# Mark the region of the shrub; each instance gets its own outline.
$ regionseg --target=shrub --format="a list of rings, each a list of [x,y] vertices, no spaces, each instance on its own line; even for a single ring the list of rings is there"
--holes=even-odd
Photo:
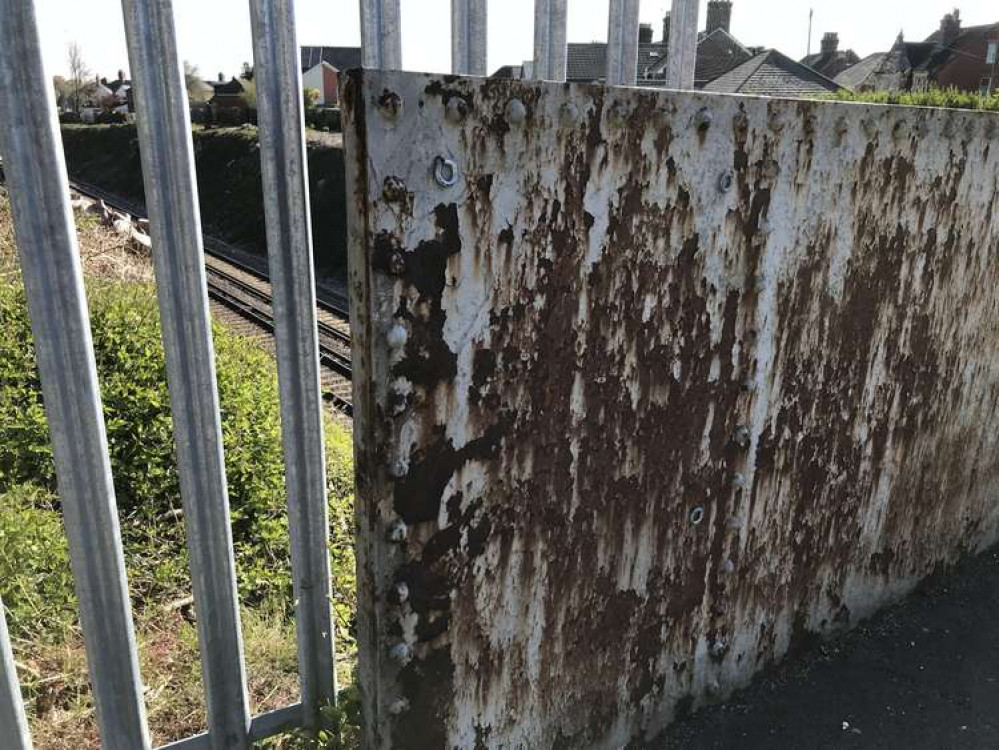
[[[892,92],[886,91],[864,92],[852,92],[844,90],[823,98],[840,101],[848,101],[879,104],[993,111],[999,111],[999,93],[986,97],[976,94],[963,92],[953,88],[946,89],[933,89],[923,92]]]
[[[164,360],[155,295],[148,284],[94,283],[89,294],[94,345],[101,388],[111,461],[133,596],[140,601],[159,600],[189,588]],[[241,594],[246,602],[291,601],[290,567],[277,383],[273,358],[256,344],[215,327],[216,363],[238,579]],[[27,483],[39,488],[30,507],[43,518],[58,509],[58,502],[46,499],[57,492],[50,446],[21,284],[0,283],[0,493],[8,493]],[[350,621],[354,598],[351,506],[352,502],[350,437],[331,421],[327,433],[336,614],[344,625]],[[23,606],[13,614],[20,619]]]

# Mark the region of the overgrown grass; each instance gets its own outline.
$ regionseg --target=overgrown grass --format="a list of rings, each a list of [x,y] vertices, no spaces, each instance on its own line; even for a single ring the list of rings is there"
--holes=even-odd
[[[990,111],[999,111],[999,93],[986,97],[957,90],[953,88],[935,89],[923,92],[890,92],[884,91],[856,93],[845,90],[819,98],[840,101],[846,101],[892,105],[930,107]]]
[[[108,237],[106,249],[95,253],[84,245],[84,269],[102,271],[86,280],[97,364],[151,728],[159,744],[202,731],[205,725],[193,609],[188,602],[190,584],[158,313],[153,287],[143,279],[145,259],[135,259],[135,268],[122,276],[115,268],[131,262],[121,242]],[[0,195],[0,585],[37,746],[58,749],[98,747],[72,577],[24,293],[14,257],[7,199]],[[251,701],[257,713],[292,703],[298,695],[287,520],[276,373],[273,358],[257,344],[216,325],[214,332],[217,374]],[[351,437],[344,429],[329,419],[326,431],[333,595],[341,685],[351,682],[355,596],[353,548],[353,477]],[[107,231],[83,219],[80,236]],[[298,740],[284,739],[273,747],[293,747]]]

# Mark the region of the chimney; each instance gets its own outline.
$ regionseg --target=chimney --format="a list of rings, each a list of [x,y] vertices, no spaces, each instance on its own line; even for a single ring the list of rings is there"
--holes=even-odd
[[[950,46],[957,38],[961,32],[961,26],[960,11],[956,9],[951,13],[946,14],[941,21],[940,28],[940,43],[946,46]]]
[[[224,83],[225,81],[224,74],[221,72],[218,73],[218,77],[217,79],[219,83]]]
[[[830,55],[835,54],[838,50],[839,38],[837,32],[829,32],[824,34],[821,43],[821,55]]]
[[[718,29],[722,29],[729,33],[731,25],[732,4],[732,0],[709,0],[707,10],[706,32],[710,33]]]
[[[671,13],[667,12],[664,17],[663,22],[663,44],[668,44],[670,36],[670,14]]]
[[[642,23],[639,27],[639,44],[651,44],[653,41],[653,29],[651,24]]]

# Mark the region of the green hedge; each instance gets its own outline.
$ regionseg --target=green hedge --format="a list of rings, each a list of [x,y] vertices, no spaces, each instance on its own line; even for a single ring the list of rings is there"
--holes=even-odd
[[[881,91],[856,93],[845,90],[823,97],[832,100],[894,105],[994,111],[999,111],[999,93],[988,97],[963,92],[953,88],[947,89],[935,89],[924,92],[895,92]]]
[[[202,220],[208,232],[263,255],[267,252],[257,131],[253,126],[230,128],[195,129],[193,136]],[[62,136],[68,169],[71,175],[137,202],[144,202],[144,193],[136,130],[134,125],[63,125]],[[307,151],[315,264],[321,273],[336,273],[346,270],[346,206],[343,149],[313,140],[307,141]]]
[[[182,595],[190,588],[158,312],[153,290],[147,285],[91,281],[89,297],[93,334],[109,446],[132,594],[138,604]],[[51,449],[21,284],[0,281],[0,507],[0,594],[11,611],[12,628],[16,633],[39,624],[32,614],[46,600],[53,615],[71,610],[65,597],[35,585],[39,580],[70,594],[60,524]],[[291,593],[287,521],[276,374],[273,358],[256,344],[215,327],[216,362],[238,579],[241,595],[248,604],[281,602],[290,607]],[[331,421],[327,427],[327,442],[335,605],[340,622],[350,622],[354,605],[352,490],[353,474],[350,435]]]

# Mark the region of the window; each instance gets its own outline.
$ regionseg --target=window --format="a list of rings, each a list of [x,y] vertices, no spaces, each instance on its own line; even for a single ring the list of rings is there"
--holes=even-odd
[[[997,59],[997,50],[999,50],[999,42],[989,42],[987,48],[987,53],[986,60],[987,64],[995,64]]]

